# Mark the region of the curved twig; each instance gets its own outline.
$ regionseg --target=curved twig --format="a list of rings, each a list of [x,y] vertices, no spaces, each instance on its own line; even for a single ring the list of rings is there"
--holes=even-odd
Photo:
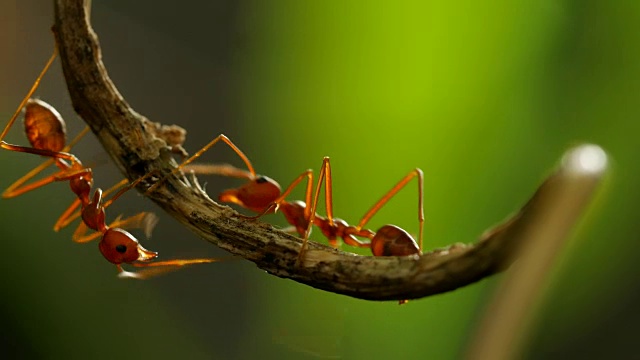
[[[511,255],[524,239],[523,234],[531,227],[546,226],[538,214],[562,199],[562,188],[557,188],[558,180],[567,176],[567,166],[561,166],[559,171],[545,182],[523,209],[500,226],[488,232],[474,245],[455,244],[444,250],[433,251],[420,257],[375,257],[354,255],[311,242],[302,265],[296,266],[296,259],[302,243],[300,239],[280,231],[267,224],[240,218],[232,209],[216,204],[192,183],[172,175],[148,197],[183,224],[208,241],[230,252],[253,262],[262,269],[276,276],[287,278],[321,289],[358,298],[373,300],[414,299],[453,290],[472,283],[500,271],[511,263]],[[130,179],[135,179],[151,171],[167,174],[175,167],[170,148],[181,144],[166,144],[166,138],[145,118],[131,109],[109,78],[101,59],[101,52],[96,35],[91,27],[89,17],[89,0],[55,0],[55,20],[54,31],[68,88],[75,110],[91,128],[121,171]],[[601,174],[588,174],[577,180],[586,184],[581,198],[588,198]],[[138,189],[144,190],[151,185],[142,183]],[[577,209],[577,215],[582,210],[582,206]]]

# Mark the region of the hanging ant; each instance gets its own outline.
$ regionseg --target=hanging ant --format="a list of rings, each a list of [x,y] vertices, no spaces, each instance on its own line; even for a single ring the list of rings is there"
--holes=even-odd
[[[59,218],[54,227],[56,231],[65,226],[78,217],[82,217],[82,222],[74,233],[73,241],[81,243],[100,237],[99,248],[103,256],[117,267],[120,277],[129,277],[142,279],[170,271],[178,267],[191,264],[216,262],[220,259],[207,258],[183,260],[179,259],[150,262],[159,255],[142,247],[137,239],[123,228],[143,227],[148,234],[155,223],[155,215],[144,212],[125,219],[118,218],[108,226],[105,221],[105,209],[127,191],[133,188],[151,174],[148,174],[130,183],[125,179],[103,193],[98,187],[91,198],[90,194],[93,184],[92,169],[84,166],[76,156],[67,151],[86,133],[87,129],[80,133],[70,144],[66,145],[66,128],[64,120],[53,107],[41,100],[31,99],[41,80],[52,64],[58,53],[55,49],[52,55],[0,135],[0,148],[12,151],[34,154],[50,158],[11,185],[3,194],[5,198],[14,197],[56,181],[69,181],[71,190],[78,197]],[[25,111],[24,120],[25,132],[32,147],[9,144],[4,139],[24,107]],[[24,184],[54,162],[60,170],[39,180]],[[134,273],[125,271],[122,267],[123,263],[146,269]],[[103,202],[103,196],[118,189],[121,188],[113,197]],[[87,228],[97,232],[86,236]],[[76,212],[77,207],[82,208]]]
[[[220,202],[232,203],[257,213],[252,219],[256,219],[268,214],[281,210],[287,221],[304,240],[299,257],[301,261],[313,225],[317,226],[333,247],[339,247],[338,239],[351,246],[371,249],[374,256],[403,256],[421,254],[423,235],[424,216],[423,211],[423,172],[417,168],[408,173],[367,212],[356,226],[348,225],[344,220],[333,217],[332,181],[329,157],[324,158],[315,191],[313,191],[313,170],[307,170],[301,174],[282,192],[280,185],[274,180],[265,176],[257,175],[251,163],[245,154],[225,136],[221,134],[176,168],[174,172],[182,170],[193,171],[199,174],[213,174],[240,178],[248,181],[237,188],[225,190],[217,197]],[[385,225],[376,232],[363,228],[373,216],[401,189],[414,177],[418,178],[418,200],[419,240],[418,244],[408,232],[394,225]],[[227,164],[222,165],[206,164],[190,164],[219,141],[226,143],[244,162],[248,170],[242,170]],[[290,201],[286,200],[292,190],[306,177],[307,181],[304,201]],[[325,201],[327,216],[324,217],[316,213],[319,195],[324,180],[325,186]],[[156,182],[149,190],[158,185]],[[364,238],[369,241],[364,241],[357,238]],[[313,193],[313,204],[307,207],[312,201]]]

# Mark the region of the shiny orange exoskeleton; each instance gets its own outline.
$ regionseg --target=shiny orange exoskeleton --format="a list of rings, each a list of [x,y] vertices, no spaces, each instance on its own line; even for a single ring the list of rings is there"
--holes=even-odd
[[[158,253],[144,249],[135,237],[122,228],[144,228],[148,236],[156,221],[155,215],[144,212],[125,219],[118,218],[108,226],[106,222],[105,209],[123,194],[144,180],[146,176],[130,183],[125,179],[104,192],[98,188],[91,197],[93,182],[92,170],[84,166],[76,156],[68,152],[73,145],[88,132],[87,127],[67,146],[65,123],[59,113],[50,105],[43,101],[31,98],[42,78],[53,62],[56,56],[55,50],[51,57],[12,117],[0,135],[0,148],[12,151],[40,155],[49,159],[12,184],[2,195],[6,198],[14,197],[56,181],[69,181],[71,189],[77,198],[59,218],[54,227],[56,231],[66,226],[76,218],[81,217],[82,221],[73,235],[73,241],[83,243],[100,237],[99,248],[103,256],[110,262],[116,265],[121,277],[145,278],[172,270],[185,265],[219,261],[212,258],[158,261],[150,261],[157,257]],[[10,144],[3,140],[23,109],[25,110],[24,120],[25,132],[31,147]],[[53,163],[58,167],[58,171],[41,179],[26,183]],[[129,264],[133,266],[148,268],[134,273],[125,271],[121,264]],[[103,196],[120,189],[110,200],[103,201]],[[94,233],[86,235],[88,229],[94,230]]]

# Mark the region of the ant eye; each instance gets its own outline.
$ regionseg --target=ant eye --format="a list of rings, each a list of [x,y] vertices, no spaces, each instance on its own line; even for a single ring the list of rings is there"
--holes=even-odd
[[[263,176],[259,176],[256,180],[256,183],[260,184],[263,183],[268,182],[267,178]]]
[[[125,253],[127,249],[128,248],[124,245],[120,244],[115,247],[115,250],[120,253]]]

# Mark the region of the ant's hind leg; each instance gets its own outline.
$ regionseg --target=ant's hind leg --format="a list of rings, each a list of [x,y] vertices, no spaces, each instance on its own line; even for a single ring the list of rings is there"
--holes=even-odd
[[[311,201],[311,186],[309,183],[305,197],[306,204],[305,213],[305,219],[307,219],[307,227],[303,237],[303,243],[302,245],[296,261],[296,266],[299,266],[303,261],[312,227],[314,223],[319,197],[320,190],[324,181],[325,183],[325,199],[327,214],[327,218],[329,222],[329,226],[333,226],[334,222],[333,218],[332,199],[332,192],[331,169],[329,157],[324,157],[321,169],[318,176],[318,180],[313,198],[313,204],[310,206],[308,205]]]
[[[198,166],[190,164],[211,148],[212,146],[221,141],[229,146],[243,161],[247,167],[252,178],[256,178],[256,173],[249,159],[227,136],[220,134],[193,155],[184,161],[177,167],[171,171],[170,175],[175,174],[184,169],[189,169],[190,166],[192,170],[197,170]],[[165,176],[149,188],[146,192],[152,192],[168,177]]]
[[[424,216],[423,194],[424,192],[424,176],[422,170],[418,168],[411,171],[406,175],[390,190],[372,206],[362,218],[356,228],[359,230],[363,228],[370,219],[394,196],[402,189],[415,177],[417,177],[418,187],[418,211],[419,233],[418,249],[419,253],[422,253],[423,238]],[[399,230],[396,226],[388,227],[389,231],[395,232]],[[394,227],[397,230],[393,230]]]
[[[237,178],[242,179],[251,180],[255,178],[255,174],[253,174],[247,170],[236,168],[235,166],[228,164],[206,164],[199,163],[195,164],[190,164],[183,166],[183,170],[187,172],[192,172],[199,175],[217,175],[221,176]]]
[[[157,276],[166,274],[180,269],[186,266],[198,264],[211,263],[228,260],[234,258],[198,258],[196,259],[178,259],[162,261],[148,262],[149,263],[141,262],[137,262],[130,264],[135,267],[144,268],[134,272],[125,271],[119,264],[118,266],[119,272],[118,277],[123,278],[130,278],[142,280],[148,279]]]

